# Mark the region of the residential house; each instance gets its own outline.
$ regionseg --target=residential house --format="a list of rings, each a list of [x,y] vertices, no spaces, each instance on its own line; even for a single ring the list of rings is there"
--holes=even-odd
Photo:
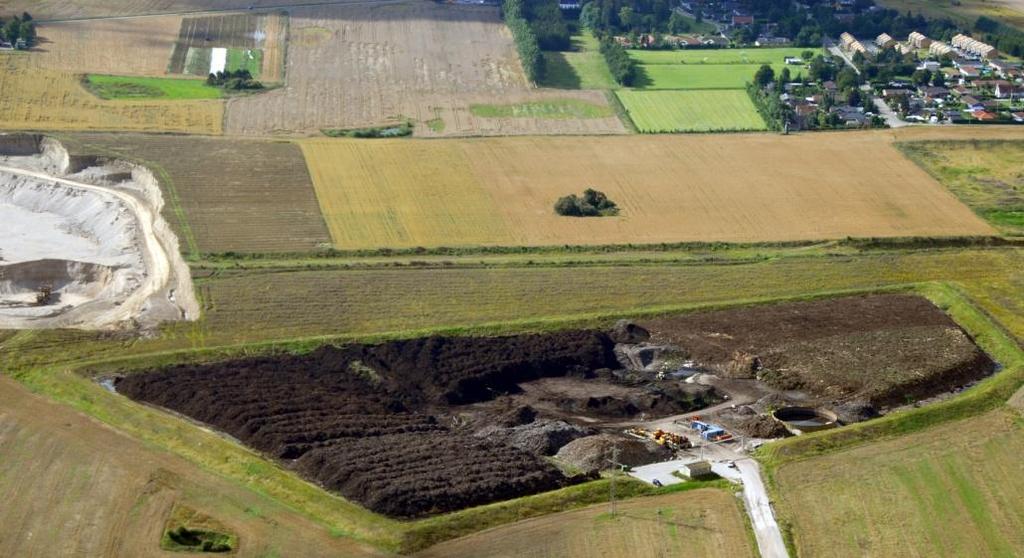
[[[895,46],[897,42],[896,40],[886,33],[881,33],[875,40],[876,45],[881,49],[887,49]]]
[[[953,53],[955,51],[951,45],[938,41],[934,41],[930,43],[929,50],[929,54],[939,57],[949,54]]]
[[[1010,99],[1023,97],[1024,88],[1005,80],[997,80],[994,89],[994,93],[996,97],[1001,99],[1010,98]]]
[[[916,31],[909,33],[907,43],[915,49],[928,49],[932,43],[932,40],[926,36]]]

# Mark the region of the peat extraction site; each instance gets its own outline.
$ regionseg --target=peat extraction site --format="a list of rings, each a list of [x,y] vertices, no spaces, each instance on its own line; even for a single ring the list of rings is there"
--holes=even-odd
[[[116,391],[133,399],[172,410],[212,426],[291,467],[301,475],[376,512],[398,517],[420,517],[549,490],[596,477],[612,445],[621,445],[623,462],[633,466],[662,461],[692,444],[683,434],[656,441],[640,434],[657,424],[670,432],[696,412],[723,423],[731,434],[764,439],[788,435],[786,425],[771,412],[793,406],[819,410],[843,423],[867,420],[895,407],[960,388],[994,372],[994,364],[953,321],[925,299],[907,295],[874,295],[703,312],[616,324],[610,331],[583,330],[498,337],[428,337],[370,345],[326,346],[304,355],[266,356],[206,364],[178,365],[118,377]]]
[[[194,319],[199,315],[188,270],[180,254],[177,239],[159,213],[164,203],[156,180],[148,169],[123,161],[70,155],[58,141],[35,134],[0,135],[0,221],[6,226],[0,241],[0,327],[10,329],[68,327],[91,329],[112,329],[130,325],[152,326],[164,320]]]

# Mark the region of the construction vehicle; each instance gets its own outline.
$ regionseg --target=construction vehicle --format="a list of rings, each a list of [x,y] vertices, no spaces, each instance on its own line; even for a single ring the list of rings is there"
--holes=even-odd
[[[685,436],[671,432],[668,432],[660,429],[653,431],[641,428],[632,428],[625,431],[627,435],[642,439],[649,439],[660,445],[662,445],[676,451],[693,447],[691,442]]]
[[[695,416],[691,422],[690,427],[700,433],[701,438],[708,441],[719,442],[730,440],[734,437],[720,426],[698,420],[700,416]]]
[[[51,303],[53,299],[53,290],[52,285],[46,284],[40,287],[40,291],[36,295],[36,306],[43,306],[47,305]]]

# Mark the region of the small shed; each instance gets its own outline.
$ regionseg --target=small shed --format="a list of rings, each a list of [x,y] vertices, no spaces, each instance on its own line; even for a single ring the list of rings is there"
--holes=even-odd
[[[712,470],[711,463],[705,460],[684,464],[679,471],[684,475],[692,479],[704,478],[713,474]]]

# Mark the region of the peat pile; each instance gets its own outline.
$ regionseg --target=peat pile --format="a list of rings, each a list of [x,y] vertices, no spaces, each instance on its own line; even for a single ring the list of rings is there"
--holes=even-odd
[[[686,350],[687,356],[724,378],[758,378],[776,390],[798,390],[820,402],[866,401],[877,407],[897,405],[954,389],[992,373],[996,365],[953,320],[926,299],[916,296],[896,294],[859,296],[816,301],[738,308],[657,319],[644,322],[657,342],[674,344]]]
[[[581,480],[567,477],[537,456],[507,444],[475,437],[467,432],[451,430],[442,417],[451,406],[486,400],[519,390],[517,383],[544,377],[562,376],[615,365],[611,341],[603,334],[586,330],[545,335],[526,335],[497,338],[454,338],[434,337],[372,345],[322,348],[308,355],[253,358],[205,365],[181,365],[123,378],[117,382],[118,391],[131,398],[171,409],[213,426],[278,459],[289,461],[301,474],[377,512],[400,517],[413,517],[445,512],[549,490]]]

